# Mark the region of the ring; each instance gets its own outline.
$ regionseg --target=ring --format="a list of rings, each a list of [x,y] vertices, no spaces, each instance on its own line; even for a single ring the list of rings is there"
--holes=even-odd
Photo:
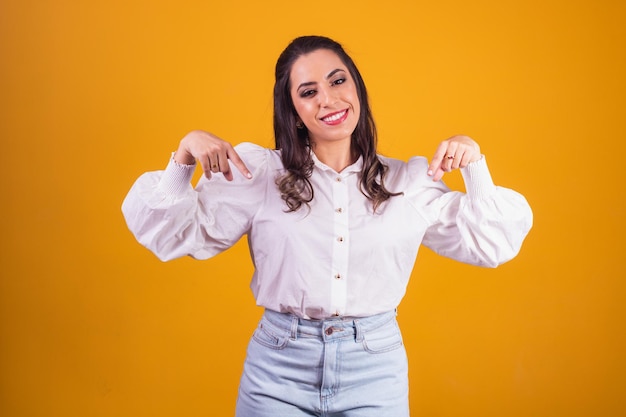
[[[218,167],[218,165],[216,164],[214,164],[210,167],[213,169],[217,169]]]
[[[453,155],[449,155],[448,154],[447,159],[454,159],[455,156]]]

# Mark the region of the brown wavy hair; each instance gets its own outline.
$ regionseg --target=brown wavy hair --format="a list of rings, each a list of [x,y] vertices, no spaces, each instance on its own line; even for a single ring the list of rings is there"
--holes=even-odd
[[[392,193],[384,187],[384,179],[389,168],[376,156],[377,132],[369,104],[368,95],[363,79],[354,62],[339,43],[329,38],[320,36],[303,36],[293,40],[280,55],[276,63],[274,93],[274,120],[275,148],[281,151],[281,157],[286,172],[276,180],[282,198],[288,207],[288,212],[296,211],[313,200],[314,190],[309,180],[314,164],[311,156],[307,128],[297,128],[297,114],[291,96],[291,88],[290,75],[293,64],[299,57],[321,49],[326,49],[334,52],[348,69],[355,83],[361,109],[358,122],[351,139],[351,155],[363,157],[363,167],[360,174],[359,189],[372,203],[374,212],[385,200],[402,193]]]

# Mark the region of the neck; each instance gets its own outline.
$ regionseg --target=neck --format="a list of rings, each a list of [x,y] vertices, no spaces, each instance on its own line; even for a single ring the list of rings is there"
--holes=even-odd
[[[337,142],[339,143],[328,143],[322,144],[311,143],[312,149],[319,161],[323,163],[338,172],[340,172],[350,165],[353,164],[356,158],[353,157],[349,143],[348,144]]]

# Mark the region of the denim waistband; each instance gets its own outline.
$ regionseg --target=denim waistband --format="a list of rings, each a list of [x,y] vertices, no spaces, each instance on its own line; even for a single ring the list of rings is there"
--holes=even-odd
[[[275,327],[285,332],[289,333],[291,339],[295,339],[300,336],[303,337],[316,337],[325,340],[335,339],[349,337],[354,337],[358,340],[362,339],[364,333],[374,330],[382,326],[395,319],[397,314],[395,310],[366,317],[351,318],[341,317],[331,318],[320,320],[303,319],[290,313],[281,313],[271,310],[266,309],[262,318]]]

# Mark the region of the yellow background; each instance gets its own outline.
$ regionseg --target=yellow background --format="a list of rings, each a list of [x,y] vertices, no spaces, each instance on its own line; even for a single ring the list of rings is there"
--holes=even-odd
[[[249,140],[271,147],[273,65],[279,53],[294,36],[320,33],[340,40],[359,65],[370,91],[383,154],[404,159],[416,154],[431,156],[440,140],[461,132],[478,139],[497,183],[523,192],[535,211],[535,224],[518,258],[494,270],[462,265],[422,250],[400,313],[410,364],[412,415],[431,417],[626,416],[625,259],[624,145],[626,96],[626,3],[618,0],[559,1],[553,0],[497,1],[478,0],[298,2],[294,1],[0,0],[0,189],[2,200],[0,223],[0,415],[10,417],[232,416],[246,344],[260,314],[248,288],[252,268],[245,243],[205,263],[184,259],[163,264],[133,240],[119,212],[122,199],[136,177],[145,171],[163,168],[182,135],[193,129],[207,129],[235,143]],[[446,177],[451,187],[463,187],[457,172]]]

